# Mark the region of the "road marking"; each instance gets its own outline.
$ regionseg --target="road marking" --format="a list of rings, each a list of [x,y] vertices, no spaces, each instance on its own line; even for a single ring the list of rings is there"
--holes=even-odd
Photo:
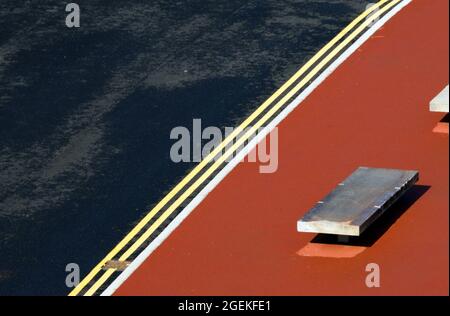
[[[352,39],[357,36],[360,32],[382,14],[400,2],[402,0],[394,0],[380,10],[368,17],[373,11],[389,1],[390,0],[382,0],[364,12],[344,29],[331,41],[325,46],[292,77],[251,115],[236,129],[212,152],[198,165],[175,187],[150,211],[104,259],[97,264],[94,268],[69,295],[71,296],[79,294],[90,281],[101,271],[104,264],[115,257],[145,226],[148,222],[210,162],[237,136],[257,117],[283,93],[332,47],[338,42],[352,29],[365,18],[368,18],[357,30],[352,33]],[[184,200],[189,195],[185,192],[192,192],[202,183],[197,180],[191,187],[180,196],[143,235],[120,257],[123,260],[129,257],[156,229]],[[319,65],[314,68],[315,73],[312,76],[311,73],[304,79],[268,112],[258,123],[262,122],[260,126],[266,121],[278,110],[325,65],[344,47],[352,40],[348,38],[339,45],[340,49],[336,49],[326,57],[327,62],[322,61]],[[247,132],[244,136],[240,138],[237,144],[228,149],[224,156],[220,159],[221,163],[215,163],[205,174],[201,176],[202,182],[224,161],[223,157],[228,157],[252,134]],[[92,295],[109,277],[113,273],[108,270],[93,286],[98,285],[95,291],[88,290],[84,295]],[[252,132],[256,128],[252,128]]]
[[[383,26],[388,21],[407,5],[412,1],[410,0],[404,0],[379,20],[351,45],[337,58],[315,79],[296,98],[262,129],[260,133],[253,139],[227,164],[222,168],[214,178],[209,181],[205,186],[192,200],[168,225],[160,234],[146,246],[132,262],[128,268],[117,276],[114,280],[101,294],[101,296],[107,296],[112,295],[143,262],[150,256],[153,251],[161,245],[164,241],[204,199],[238,164],[259,142],[263,141],[270,132],[297,107],[335,70],[365,42]]]
[[[94,284],[85,294],[85,296],[92,296],[104,282],[106,282],[109,277],[115,272],[115,269],[108,269]]]

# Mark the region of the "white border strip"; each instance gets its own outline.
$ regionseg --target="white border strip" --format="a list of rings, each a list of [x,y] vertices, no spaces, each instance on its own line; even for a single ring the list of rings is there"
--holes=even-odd
[[[217,174],[177,216],[131,263],[104,291],[100,296],[111,296],[125,281],[150,255],[181,223],[200,203],[247,155],[256,145],[260,142],[291,112],[304,100],[333,72],[366,41],[388,21],[413,0],[404,0],[377,22],[345,51],[325,70],[293,101],[276,117],[255,137]]]

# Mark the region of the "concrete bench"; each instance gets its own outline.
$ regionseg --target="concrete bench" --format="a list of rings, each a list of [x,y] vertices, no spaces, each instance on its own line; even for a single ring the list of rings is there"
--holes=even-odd
[[[449,111],[449,86],[447,85],[444,89],[444,90],[439,93],[430,103],[430,111],[433,112],[441,112],[448,113]]]
[[[420,174],[416,171],[410,171],[387,169],[378,169],[374,168],[360,167],[343,182],[338,185],[334,190],[314,207],[301,219],[297,222],[297,231],[304,232],[330,234],[345,236],[358,236],[389,208],[394,202],[417,182]]]

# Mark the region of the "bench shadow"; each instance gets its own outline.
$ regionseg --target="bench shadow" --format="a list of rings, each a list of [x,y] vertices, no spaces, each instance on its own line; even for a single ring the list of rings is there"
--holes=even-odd
[[[383,235],[415,202],[427,192],[432,187],[425,185],[415,185],[402,196],[382,215],[360,236],[350,236],[348,242],[342,242],[338,241],[338,237],[335,235],[321,234],[316,235],[311,241],[310,243],[340,245],[370,247],[377,242]]]

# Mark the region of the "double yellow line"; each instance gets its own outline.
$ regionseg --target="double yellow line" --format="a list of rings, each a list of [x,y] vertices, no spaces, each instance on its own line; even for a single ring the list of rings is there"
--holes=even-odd
[[[209,176],[249,138],[280,109],[303,87],[316,75],[354,39],[377,19],[400,2],[402,0],[382,0],[370,7],[345,28],[313,57],[279,89],[226,138],[157,204],[126,236],[123,240],[118,243],[104,259],[100,261],[84,279],[70,292],[69,296],[77,295],[101,272],[104,265],[111,260],[134,238],[139,234],[142,230],[159,212],[173,198],[229,144],[239,135],[260,115],[295,82],[303,75],[333,47],[338,43],[340,43],[324,58],[296,85],[279,101],[253,126],[210,167],[170,205],[167,209],[132,245],[119,257],[120,262],[128,259],[156,230]],[[87,296],[93,295],[109,278],[117,270],[109,269],[83,294]],[[360,23],[361,23],[349,36],[342,40],[346,35]]]

